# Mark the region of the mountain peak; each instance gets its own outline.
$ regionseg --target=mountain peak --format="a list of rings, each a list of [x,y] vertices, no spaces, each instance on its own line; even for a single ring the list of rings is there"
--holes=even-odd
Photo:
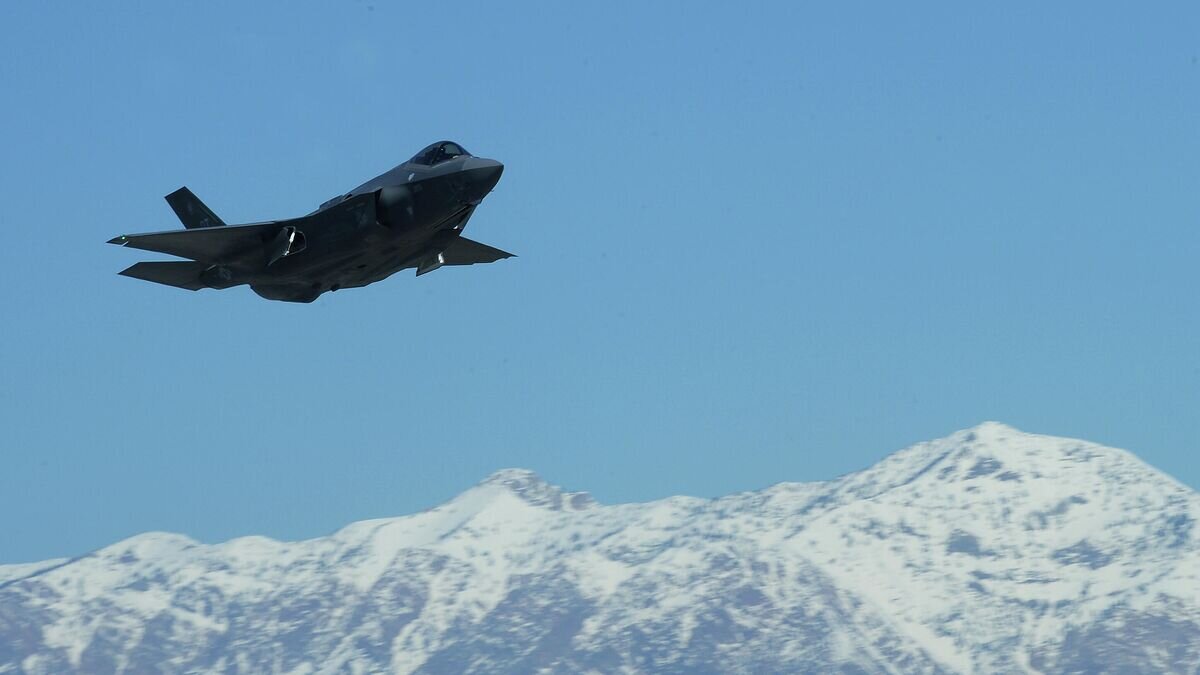
[[[973,427],[963,430],[963,433],[970,434],[974,434],[978,437],[987,438],[1001,438],[1006,436],[1021,435],[1025,435],[1025,432],[1003,423],[996,421],[988,420],[980,423]]]
[[[1076,485],[1139,484],[1150,490],[1188,490],[1127,451],[1073,438],[1029,433],[995,421],[987,421],[941,438],[916,444],[891,454],[866,469],[846,475],[831,484],[830,488],[854,499],[872,498],[894,489],[903,489],[916,495],[937,485],[956,485],[973,499],[992,500],[996,495],[984,486],[1016,486],[1042,495],[1055,494]]]
[[[597,504],[587,492],[566,492],[559,487],[547,482],[532,470],[517,468],[506,468],[495,472],[482,481],[479,485],[494,485],[504,487],[531,506],[545,507],[557,511],[561,510],[574,511],[588,508]]]
[[[529,469],[517,468],[505,468],[496,471],[491,474],[480,483],[483,484],[497,484],[509,486],[516,484],[541,484],[545,485],[546,483],[537,473]]]

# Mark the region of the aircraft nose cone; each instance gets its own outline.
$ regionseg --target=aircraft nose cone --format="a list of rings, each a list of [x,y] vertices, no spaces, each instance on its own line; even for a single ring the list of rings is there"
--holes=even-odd
[[[499,181],[504,169],[503,164],[495,160],[480,158],[470,158],[464,167],[469,176],[477,199],[481,199],[489,193]]]

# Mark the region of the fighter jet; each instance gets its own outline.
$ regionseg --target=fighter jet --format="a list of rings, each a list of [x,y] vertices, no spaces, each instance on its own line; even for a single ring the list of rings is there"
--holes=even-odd
[[[462,237],[462,231],[482,200],[490,193],[502,175],[503,165],[498,161],[475,157],[455,142],[443,141],[430,145],[409,160],[346,193],[324,202],[316,211],[299,218],[227,226],[185,186],[165,197],[186,229],[117,236],[107,243],[180,256],[187,261],[140,262],[122,271],[122,275],[191,290],[222,289],[245,284],[265,299],[309,303],[327,291],[368,285],[405,269],[415,268],[417,277],[446,265],[471,265],[512,257],[511,253]]]

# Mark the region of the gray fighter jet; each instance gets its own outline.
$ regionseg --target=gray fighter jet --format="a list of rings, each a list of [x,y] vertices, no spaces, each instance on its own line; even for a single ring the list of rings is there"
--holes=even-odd
[[[184,257],[187,261],[139,262],[119,274],[191,290],[206,288],[221,289],[247,284],[264,299],[309,303],[326,291],[365,286],[405,269],[415,268],[418,276],[447,265],[487,264],[513,255],[463,237],[461,233],[479,204],[498,182],[504,166],[495,160],[473,157],[457,143],[444,141],[432,144],[406,162],[348,192],[323,203],[316,211],[300,218],[227,226],[185,186],[165,197],[186,229],[114,237],[109,243]]]

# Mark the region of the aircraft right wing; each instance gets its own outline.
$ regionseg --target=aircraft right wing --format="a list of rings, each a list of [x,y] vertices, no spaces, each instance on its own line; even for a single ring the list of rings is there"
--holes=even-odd
[[[447,246],[442,255],[444,260],[443,265],[467,265],[479,263],[488,263],[507,258],[514,257],[513,254],[504,251],[460,236],[456,238]]]

